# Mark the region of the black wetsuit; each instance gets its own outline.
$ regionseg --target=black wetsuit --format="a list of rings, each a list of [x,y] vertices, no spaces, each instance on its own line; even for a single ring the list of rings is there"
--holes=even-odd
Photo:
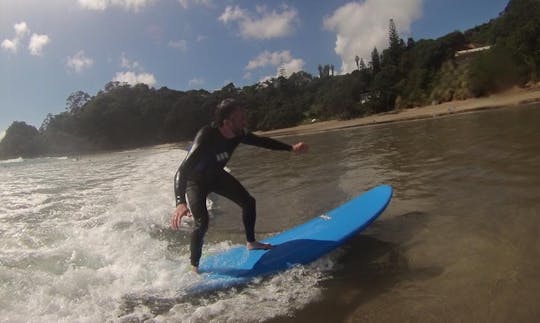
[[[208,228],[208,212],[206,206],[207,195],[212,192],[219,194],[233,201],[242,208],[242,216],[247,242],[255,242],[255,235],[254,230],[256,217],[255,200],[233,176],[224,170],[225,166],[236,148],[241,143],[276,150],[289,151],[293,148],[289,145],[267,137],[260,137],[248,132],[230,139],[225,138],[220,132],[218,128],[206,126],[199,131],[188,154],[180,166],[175,176],[174,186],[176,201],[176,205],[186,202],[195,220],[194,229],[192,233],[190,246],[191,254],[191,262],[192,266],[198,266],[202,251],[203,238]]]

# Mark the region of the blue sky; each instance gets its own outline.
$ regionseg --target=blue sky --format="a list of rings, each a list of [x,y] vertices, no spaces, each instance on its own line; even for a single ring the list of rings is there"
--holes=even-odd
[[[131,83],[142,82],[156,88],[165,87],[178,90],[203,89],[212,91],[232,82],[239,87],[252,84],[277,75],[280,66],[284,66],[288,74],[301,70],[317,76],[319,64],[334,64],[338,73],[348,73],[354,68],[356,54],[368,60],[374,46],[381,50],[387,47],[388,21],[392,17],[402,38],[437,38],[455,30],[463,31],[497,17],[509,0],[373,0],[351,1],[340,0],[314,1],[287,0],[277,1],[233,0],[0,0],[0,135],[14,121],[24,121],[38,128],[48,113],[56,114],[65,110],[66,99],[73,91],[82,90],[94,96],[107,82],[114,80]]]

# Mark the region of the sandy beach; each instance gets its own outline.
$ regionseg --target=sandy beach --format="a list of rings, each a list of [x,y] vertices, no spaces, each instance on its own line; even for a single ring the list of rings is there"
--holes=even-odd
[[[332,120],[316,122],[292,127],[260,132],[257,133],[265,136],[278,137],[294,135],[309,134],[335,130],[354,127],[373,125],[394,122],[440,117],[463,113],[468,113],[481,110],[506,107],[517,107],[526,104],[540,102],[540,85],[530,88],[517,88],[504,92],[485,97],[447,102],[439,104],[393,111],[350,120]]]

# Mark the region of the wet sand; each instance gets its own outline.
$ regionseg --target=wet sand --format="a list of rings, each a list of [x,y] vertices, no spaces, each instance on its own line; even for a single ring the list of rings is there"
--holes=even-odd
[[[452,115],[452,114],[467,113],[481,110],[508,107],[515,107],[531,103],[540,102],[540,85],[526,89],[518,88],[485,97],[447,102],[439,104],[392,111],[349,120],[332,120],[316,122],[293,127],[259,132],[257,133],[266,136],[277,137],[318,133],[328,131],[356,127],[403,121],[431,118]]]

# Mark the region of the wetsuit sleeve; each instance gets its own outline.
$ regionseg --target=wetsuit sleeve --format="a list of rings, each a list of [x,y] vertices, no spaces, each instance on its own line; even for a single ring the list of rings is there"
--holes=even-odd
[[[174,189],[176,204],[186,203],[185,194],[186,190],[187,180],[208,147],[209,137],[209,128],[202,128],[195,138],[191,148],[184,160],[179,167],[175,175],[174,182]]]
[[[292,146],[277,140],[271,138],[258,136],[252,133],[248,133],[243,136],[241,141],[242,143],[255,146],[273,150],[292,151]]]

